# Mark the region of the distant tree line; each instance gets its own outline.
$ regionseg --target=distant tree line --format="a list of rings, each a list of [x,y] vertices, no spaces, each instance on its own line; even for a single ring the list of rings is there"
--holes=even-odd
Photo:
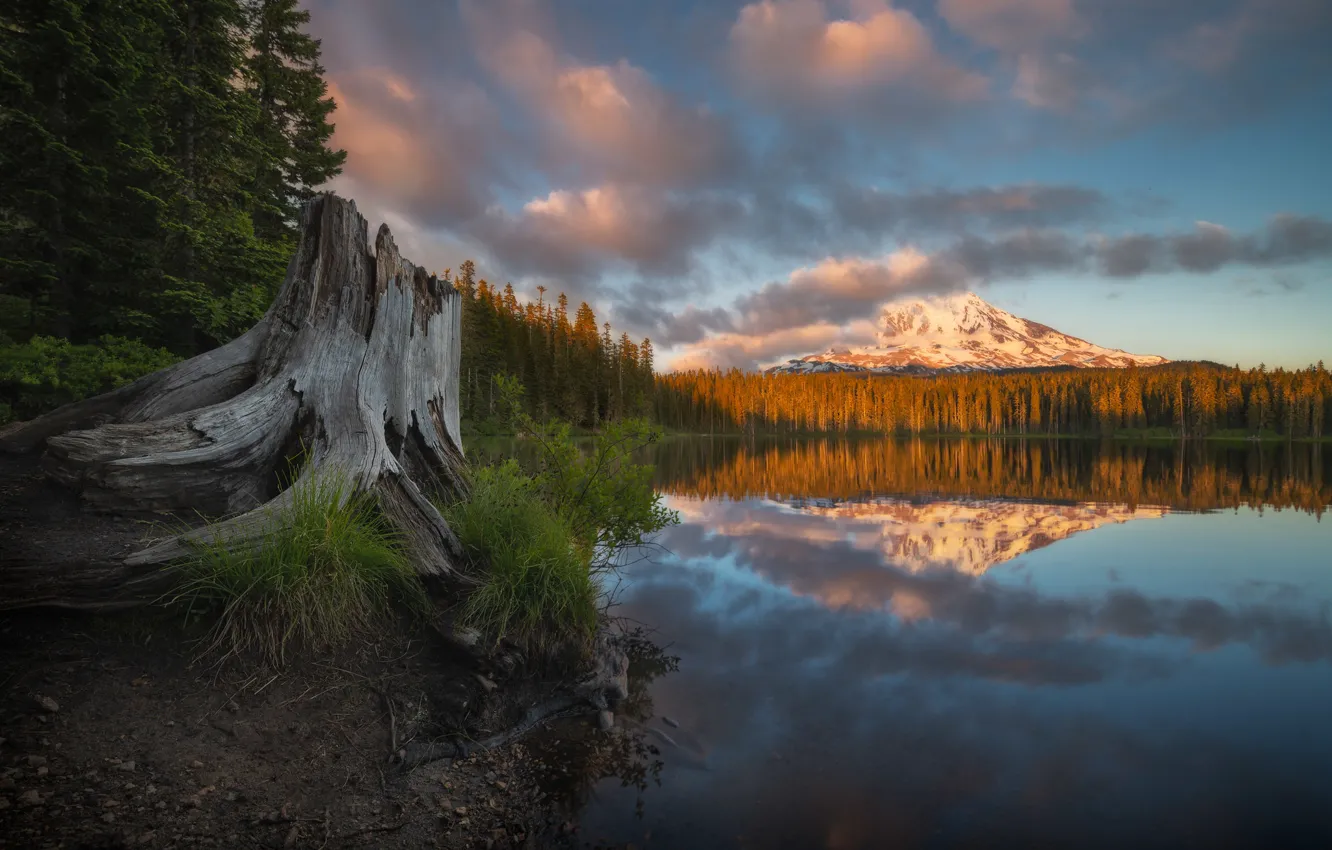
[[[570,320],[568,298],[561,292],[553,302],[547,301],[545,287],[540,287],[536,301],[519,302],[511,283],[501,289],[477,278],[473,261],[463,262],[453,283],[462,296],[462,331],[460,407],[463,420],[483,431],[501,427],[497,421],[503,412],[495,379],[505,373],[520,379],[529,414],[540,420],[560,419],[581,427],[594,428],[607,421],[650,415],[654,384],[653,348],[648,338],[636,343],[624,332],[615,338],[608,322],[599,327],[594,311],[586,302],[581,303]]]
[[[1146,368],[955,374],[926,377],[860,375],[852,373],[817,375],[771,375],[721,370],[676,372],[658,377],[655,410],[659,423],[673,429],[714,433],[867,431],[898,434],[966,434],[1011,435],[1036,434],[1113,435],[1123,430],[1152,431],[1183,437],[1222,433],[1322,438],[1332,409],[1332,374],[1321,364],[1296,371],[1227,368],[1204,364],[1175,364]]]
[[[270,304],[294,246],[299,203],[340,170],[346,154],[331,147],[333,100],[327,96],[318,42],[302,31],[310,16],[293,0],[12,0],[0,5],[0,414],[29,415],[217,345],[248,329]]]

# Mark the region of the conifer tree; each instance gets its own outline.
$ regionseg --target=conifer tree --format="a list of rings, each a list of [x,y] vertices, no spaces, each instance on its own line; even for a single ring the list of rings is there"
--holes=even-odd
[[[244,63],[245,86],[256,105],[255,134],[258,148],[249,191],[256,237],[275,242],[293,237],[300,202],[312,196],[314,188],[339,173],[347,153],[334,149],[328,144],[335,126],[329,121],[336,104],[328,95],[320,59],[321,43],[301,30],[310,22],[310,13],[300,8],[296,0],[248,0],[244,9],[251,49]]]

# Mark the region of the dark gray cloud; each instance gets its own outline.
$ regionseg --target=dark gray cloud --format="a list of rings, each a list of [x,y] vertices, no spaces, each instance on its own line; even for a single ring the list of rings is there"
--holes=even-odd
[[[1236,233],[1217,225],[1200,223],[1192,233],[1156,236],[1139,234],[1114,238],[1096,247],[1099,269],[1111,277],[1134,277],[1144,274],[1183,271],[1207,274],[1229,265],[1263,267],[1289,265],[1332,256],[1332,222],[1313,216],[1278,215],[1261,231],[1248,234]]]
[[[1095,221],[1103,217],[1111,206],[1110,200],[1097,190],[1071,185],[1017,185],[956,190],[937,189],[915,193],[885,192],[848,184],[838,184],[829,193],[832,216],[838,228],[858,230],[875,237],[899,233],[959,232],[978,227],[985,229],[1004,229],[1038,227]]]

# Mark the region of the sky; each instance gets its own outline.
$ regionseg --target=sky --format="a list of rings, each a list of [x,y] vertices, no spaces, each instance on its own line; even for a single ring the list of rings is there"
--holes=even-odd
[[[480,277],[535,299],[539,286],[591,304],[601,320],[655,344],[658,368],[756,367],[840,345],[873,344],[880,308],[897,300],[972,291],[997,306],[1101,345],[1164,357],[1298,368],[1332,356],[1332,34],[1332,3],[1327,0],[481,0],[307,0],[336,110],[334,143],[348,152],[346,168],[329,188],[354,199],[373,227],[386,220],[407,257],[438,272],[474,258]]]

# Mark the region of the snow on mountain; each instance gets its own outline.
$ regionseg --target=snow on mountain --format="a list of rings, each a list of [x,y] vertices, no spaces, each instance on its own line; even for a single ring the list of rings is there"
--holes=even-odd
[[[1158,365],[1169,361],[1156,355],[1137,355],[1096,345],[994,307],[972,293],[939,296],[887,305],[879,316],[879,341],[872,346],[832,349],[769,368],[767,372],[797,374],[868,371],[890,373],[934,373],[1067,366],[1083,368],[1143,366]]]

